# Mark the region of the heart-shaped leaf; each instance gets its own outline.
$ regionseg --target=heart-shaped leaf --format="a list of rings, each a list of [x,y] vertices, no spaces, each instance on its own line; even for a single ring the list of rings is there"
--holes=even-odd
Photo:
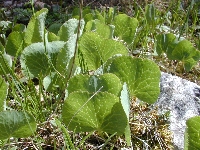
[[[157,55],[161,55],[164,51],[166,53],[168,51],[168,47],[176,38],[174,34],[170,33],[168,34],[159,34],[156,38],[156,52],[159,54]]]
[[[92,75],[94,76],[84,75],[77,75],[73,77],[69,80],[68,91],[68,93],[71,93],[75,91],[87,91],[90,93],[94,93],[101,89],[101,91],[106,91],[113,94],[117,96],[119,95],[122,88],[122,85],[119,78],[115,75],[113,74],[108,73],[98,76]]]
[[[33,134],[36,130],[36,123],[33,117],[29,114],[25,112],[12,110],[13,111],[6,111],[0,112],[0,133],[1,131],[0,138],[1,140],[11,138],[9,137],[22,138],[27,137],[33,135]]]
[[[96,93],[93,95],[87,92],[76,91],[76,92],[71,93],[65,101],[63,108],[62,113],[63,120],[66,126],[71,130],[78,132],[88,132],[96,130],[101,132],[102,131],[112,134],[118,132],[116,133],[120,135],[123,134],[127,125],[127,118],[122,106],[118,97],[110,93],[104,92],[100,92]]]
[[[193,47],[192,43],[187,40],[183,40],[181,41],[177,44],[172,52],[172,54],[176,60],[178,60],[182,61],[186,60],[195,54],[197,53],[195,53],[196,49]]]
[[[108,63],[106,68],[105,66],[105,71],[116,74],[121,80],[122,82],[126,82],[131,95],[131,96],[135,96],[141,100],[150,103],[154,103],[157,99],[159,95],[160,91],[159,85],[160,79],[160,71],[158,67],[153,61],[146,59],[137,58],[133,58],[128,56],[124,56],[120,57],[113,58],[110,65]]]
[[[115,25],[114,36],[116,36],[120,38],[120,40],[124,40],[127,44],[131,44],[133,41],[135,35],[136,29],[138,25],[138,20],[134,18],[132,18],[128,16],[125,14],[120,14],[116,16],[115,16],[113,24]]]
[[[47,75],[51,69],[52,71],[53,69],[52,65],[56,66],[56,61],[59,50],[64,46],[65,42],[61,41],[52,41],[54,42],[49,42],[46,44],[46,48],[45,49],[44,43],[34,43],[25,48],[22,53],[20,61],[21,61],[21,64],[23,71],[24,74],[31,77],[37,77],[40,73],[44,75]]]
[[[126,48],[122,43],[115,41],[111,39],[104,39],[96,33],[92,32],[85,32],[82,36],[79,43],[79,49],[82,54],[83,54],[83,58],[89,70],[95,70],[97,69],[111,57],[114,55],[120,54],[123,55],[127,55],[128,53],[127,49]]]

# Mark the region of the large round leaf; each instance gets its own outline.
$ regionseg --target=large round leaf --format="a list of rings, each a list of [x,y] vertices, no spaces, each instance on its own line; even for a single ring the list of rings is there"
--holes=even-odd
[[[160,34],[156,36],[156,52],[159,54],[157,55],[161,55],[164,51],[166,53],[168,52],[168,48],[171,43],[176,39],[175,35],[171,33],[167,33],[169,34]]]
[[[77,91],[70,94],[69,95],[69,96],[65,101],[62,112],[63,121],[69,129],[78,132],[88,132],[96,130],[99,131],[104,131],[112,134],[116,132],[120,135],[121,134],[123,134],[127,125],[127,118],[122,106],[118,97],[110,93],[104,92],[100,92],[93,95],[87,92],[86,92]]]
[[[29,114],[25,112],[17,111],[13,110],[11,111],[6,111],[0,112],[0,138],[1,140],[6,139],[12,137],[19,138],[31,136],[36,130],[36,123],[33,117]]]
[[[125,14],[120,14],[116,16],[115,16],[113,24],[115,25],[114,35],[118,37],[122,40],[124,40],[127,44],[131,44],[133,41],[135,35],[136,29],[138,25],[138,20],[134,18],[132,18],[128,16]]]
[[[75,91],[87,91],[91,93],[97,92],[100,88],[102,92],[103,91],[106,91],[110,93],[114,94],[117,96],[119,95],[121,90],[122,90],[122,85],[119,78],[116,75],[108,73],[106,74],[105,74],[98,76],[92,75],[94,76],[84,75],[77,75],[73,77],[69,80],[68,92],[71,93]]]
[[[134,96],[138,97],[139,99],[149,103],[154,103],[157,99],[159,95],[160,91],[159,85],[160,79],[160,71],[158,67],[153,61],[146,59],[127,57],[129,56],[121,56],[123,57],[118,57],[114,58],[112,62],[104,69],[107,71],[115,74],[122,80],[120,81],[126,82],[129,89],[131,95]]]
[[[82,36],[79,43],[80,44],[79,47],[80,51],[83,55],[83,58],[89,70],[95,70],[97,69],[110,58],[114,55],[119,54],[123,55],[127,55],[128,53],[127,49],[126,48],[122,43],[115,41],[111,39],[104,39],[96,33],[92,32],[85,32]]]
[[[36,77],[40,74],[46,75],[47,73],[48,75],[48,71],[53,70],[52,63],[55,67],[56,63],[56,60],[59,50],[64,46],[65,42],[61,41],[52,41],[54,42],[50,42],[46,43],[46,49],[43,43],[35,43],[30,45],[23,50],[21,57],[21,64],[23,71],[23,72],[25,75],[29,75],[32,77]]]
[[[172,54],[176,60],[184,61],[185,60],[192,57],[192,56],[196,54],[196,50],[190,41],[184,40],[181,41],[177,44],[172,52]]]

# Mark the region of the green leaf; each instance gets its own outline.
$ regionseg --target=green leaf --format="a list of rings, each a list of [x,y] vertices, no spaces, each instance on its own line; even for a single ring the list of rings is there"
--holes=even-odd
[[[95,70],[97,69],[110,58],[115,55],[119,54],[123,55],[127,55],[128,53],[127,49],[126,48],[122,43],[115,41],[111,39],[104,39],[97,34],[98,33],[90,32],[85,32],[80,39],[79,44],[79,49],[82,54],[83,54],[83,58],[86,63],[89,70]]]
[[[127,85],[125,82],[123,85],[123,88],[121,92],[120,99],[125,112],[128,120],[129,120],[130,106],[130,98]]]
[[[120,92],[122,88],[122,85],[119,78],[115,75],[113,74],[107,73],[99,76],[93,75],[92,76],[86,75],[77,75],[73,77],[69,80],[68,91],[69,94],[75,91],[87,91],[90,93],[96,93],[100,88],[102,92],[106,91],[113,94],[117,96],[119,96]]]
[[[57,35],[57,34],[59,30],[62,25],[61,23],[54,23],[50,25],[48,29],[48,31],[49,31]]]
[[[48,10],[49,9],[44,8],[39,11],[35,13],[35,14],[31,19],[28,24],[25,34],[25,43],[28,45],[33,44],[31,43],[43,42],[44,40],[45,22],[45,20]]]
[[[185,144],[188,146],[188,150],[199,150],[200,148],[200,117],[198,116],[194,116],[196,117],[193,117],[189,119],[186,121],[187,129],[186,131],[187,137],[186,141],[188,141],[188,144]]]
[[[157,99],[159,95],[160,91],[159,85],[160,79],[160,71],[158,67],[153,61],[146,59],[137,58],[133,58],[128,56],[121,56],[123,57],[118,57],[114,58],[111,62],[111,64],[107,64],[106,68],[105,66],[105,71],[116,74],[121,80],[124,84],[125,81],[127,85],[131,96],[135,96],[141,100],[146,102],[149,103],[154,103]]]
[[[69,93],[69,97],[65,100],[63,108],[62,113],[63,120],[66,126],[71,130],[78,132],[87,132],[94,131],[96,130],[101,132],[102,131],[112,134],[116,132],[119,135],[123,134],[125,130],[127,124],[127,120],[126,115],[123,109],[118,97],[110,93],[104,92],[100,92],[96,93],[92,96],[90,93],[86,92],[77,91],[70,94]]]
[[[105,20],[101,14],[96,10],[94,10],[94,13],[89,13],[84,16],[84,19],[87,24],[88,21],[95,20],[96,19],[105,24]]]
[[[155,26],[156,14],[156,10],[154,4],[150,4],[146,6],[145,9],[145,15],[148,25],[152,25],[154,27]]]
[[[14,32],[15,31],[20,32],[24,32],[24,31],[26,28],[27,27],[23,24],[17,24],[13,27],[12,31]]]
[[[111,23],[113,20],[115,12],[114,13],[114,8],[113,7],[109,7],[106,19],[106,24],[111,24]]]
[[[179,42],[175,47],[172,53],[172,54],[176,60],[184,61],[185,60],[191,57],[196,50],[193,46],[192,43],[187,40],[183,40]]]
[[[77,34],[78,27],[79,21],[80,20],[74,19],[70,19],[67,21],[61,26],[59,31],[58,32],[58,36],[59,36],[61,41],[68,41],[70,37],[71,37]],[[80,36],[82,33],[82,31],[84,27],[85,22],[83,21],[85,20],[81,20],[80,31]]]
[[[8,73],[9,75],[10,71],[8,67],[12,67],[12,60],[11,56],[4,53],[5,54],[0,54],[1,55],[0,58],[0,75],[5,75],[4,72],[4,70],[7,75]]]
[[[156,38],[156,52],[157,52],[159,56],[164,52],[166,53],[168,51],[168,47],[176,38],[174,34],[170,33],[168,34],[159,34]]]
[[[8,90],[8,85],[7,84],[1,76],[0,78],[0,111],[3,111],[5,108],[4,104],[7,96]]]
[[[0,133],[1,131],[0,138],[2,140],[7,139],[12,137],[19,138],[24,138],[33,135],[36,130],[36,123],[33,117],[29,114],[25,112],[12,110],[13,111],[6,111],[0,112]]]
[[[182,63],[184,63],[184,67],[187,72],[189,72],[192,68],[197,62],[198,61],[196,61],[192,58],[186,60]]]
[[[49,32],[48,33],[48,41],[51,42],[55,41],[59,41],[59,37],[54,34],[55,33]]]
[[[11,33],[10,33],[7,39],[6,48],[5,46],[6,51],[9,55],[14,56],[19,55],[22,50],[23,50],[24,36],[22,32],[13,32]]]
[[[138,25],[138,20],[134,18],[132,18],[128,16],[125,14],[120,14],[116,16],[115,16],[114,20],[113,25],[115,25],[114,36],[119,37],[120,40],[124,40],[124,42],[128,43],[126,44],[131,44],[133,41],[135,35],[136,29]]]
[[[31,77],[38,77],[39,74],[47,75],[48,74],[50,70],[54,70],[54,68],[52,68],[52,65],[56,66],[56,61],[58,53],[63,46],[64,46],[65,42],[61,41],[55,41],[47,43],[46,44],[46,50],[43,43],[36,43],[32,44],[24,49],[23,53],[22,51],[21,60],[20,58],[23,74],[24,74]]]
[[[63,49],[60,52],[57,57],[57,60],[56,67],[58,71],[59,72],[67,78],[70,76],[68,75],[73,75],[74,71],[76,67],[76,66],[73,62],[75,52],[76,48],[77,40],[77,34],[78,20],[74,19],[70,19],[65,23],[64,24],[61,28],[58,34],[63,41],[67,40],[66,44],[65,44]],[[79,36],[81,36],[84,26],[84,20],[82,20],[81,23],[80,32]],[[71,73],[71,68],[73,69],[72,71]]]
[[[4,47],[0,41],[0,52],[4,53]]]
[[[102,23],[98,20],[92,20],[88,22],[87,23],[85,27],[85,31],[87,32],[88,31],[94,31],[104,38],[112,38],[113,30],[111,27],[103,23]]]
[[[130,147],[131,143],[131,133],[129,123],[130,107],[130,98],[127,85],[125,82],[123,85],[123,89],[122,89],[120,98],[122,106],[126,114],[127,118],[128,121],[127,126],[125,130],[125,138],[127,142],[127,143]]]

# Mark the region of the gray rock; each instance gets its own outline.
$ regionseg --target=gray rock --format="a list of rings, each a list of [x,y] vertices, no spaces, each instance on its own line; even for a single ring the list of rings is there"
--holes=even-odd
[[[200,114],[200,105],[199,101],[200,93],[200,86],[194,83],[176,76],[172,76],[171,74],[163,73],[162,72],[160,84],[161,93],[158,100],[155,104],[154,106],[158,106],[158,109],[160,113],[165,113],[166,111],[170,111],[170,115],[169,119],[170,123],[170,130],[172,131],[173,135],[173,140],[175,148],[175,149],[179,150],[183,150],[184,146],[184,134],[186,126],[186,120],[194,116],[196,116]]]

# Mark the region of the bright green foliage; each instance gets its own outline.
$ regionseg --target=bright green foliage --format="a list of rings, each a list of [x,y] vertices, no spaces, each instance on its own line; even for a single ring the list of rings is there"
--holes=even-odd
[[[168,58],[172,58],[169,56],[172,52],[170,50],[170,46],[172,42],[176,39],[175,35],[171,33],[167,34],[160,34],[156,37],[157,43],[156,48],[156,52],[157,52],[159,56],[164,52],[167,54],[168,54]]]
[[[192,43],[186,40],[183,40],[179,42],[174,49],[172,53],[172,54],[174,57],[175,58],[180,61],[182,61],[186,60],[190,57],[194,55],[194,57],[196,53],[196,49],[193,47]]]
[[[83,9],[83,20],[70,19],[62,25],[56,25],[49,28],[50,32],[45,29],[45,19],[48,9],[43,9],[37,12],[31,19],[26,30],[21,26],[15,27],[15,31],[10,34],[5,48],[7,53],[15,57],[21,54],[20,61],[23,75],[26,77],[38,77],[39,80],[43,78],[43,85],[46,93],[50,91],[50,96],[54,96],[62,99],[62,95],[58,94],[65,92],[65,100],[62,111],[62,119],[68,129],[77,132],[103,131],[108,133],[121,135],[125,133],[126,139],[129,145],[131,140],[129,123],[130,103],[130,96],[134,96],[146,102],[151,103],[156,101],[160,91],[159,87],[160,75],[159,69],[153,61],[146,59],[128,57],[128,48],[124,45],[130,44],[134,41],[136,30],[138,23],[137,19],[122,14],[115,16],[115,10],[111,7],[108,12],[104,17],[97,11],[91,11],[91,9]],[[36,124],[32,116],[24,112],[10,111],[0,112],[0,134],[2,129],[7,133],[0,135],[0,139],[4,139],[12,137],[26,137],[32,135],[36,128]],[[2,106],[5,99],[7,87],[2,80],[1,92],[2,98],[0,104]],[[4,62],[4,59],[0,59],[1,67],[6,72],[0,72],[5,75],[8,71]],[[5,61],[9,61],[8,65],[12,66],[11,59],[8,54],[4,54]],[[79,19],[79,10],[74,9],[72,16]],[[94,71],[94,75],[84,75],[80,73],[90,72]],[[165,47],[160,46],[159,55]],[[159,41],[167,45],[163,38]],[[4,53],[4,47],[2,46],[2,53]],[[78,65],[80,65],[80,71],[78,71]],[[113,39],[115,36],[119,41]],[[180,55],[178,52],[173,55]],[[163,52],[168,52],[168,49]],[[55,92],[57,95],[53,95]]]
[[[105,69],[107,72],[116,74],[120,79],[121,81],[126,82],[131,96],[134,96],[145,102],[150,103],[154,103],[157,99],[159,95],[160,91],[159,85],[160,79],[160,71],[158,67],[153,61],[146,59],[127,57],[129,56],[121,56],[123,57],[118,57],[114,58],[112,62],[109,65],[108,63]]]
[[[115,17],[113,23],[114,27],[115,25],[114,36],[119,37],[120,40],[122,40],[128,44],[131,44],[133,42],[137,26],[138,26],[138,20],[134,18],[132,18],[128,16],[125,14],[120,14],[116,16]]]
[[[48,38],[47,36],[48,42],[59,41],[59,37],[52,32],[48,32]]]
[[[8,85],[7,84],[1,76],[0,77],[0,111],[2,111],[6,108],[4,108],[4,103],[7,96],[8,90]]]
[[[77,132],[82,131],[91,131],[95,130],[100,131],[105,131],[112,134],[116,132],[119,134],[123,134],[127,125],[127,117],[125,111],[126,107],[122,107],[121,103],[124,99],[119,100],[120,92],[122,90],[122,86],[121,82],[117,76],[113,74],[107,73],[99,76],[93,75],[92,76],[86,75],[77,75],[73,77],[69,80],[68,88],[69,97],[65,101],[63,112],[63,118],[66,125],[69,125],[70,130],[76,130]],[[120,117],[120,121],[118,120]]]
[[[65,41],[69,40],[69,38],[77,34],[78,24],[79,20],[75,19],[70,19],[67,21],[61,26],[59,31],[58,32],[58,36],[59,36],[61,41]],[[83,29],[84,28],[84,24],[85,24],[84,20],[81,20],[80,31],[81,34]]]
[[[20,32],[24,32],[24,31],[26,28],[27,27],[23,24],[17,24],[13,27],[12,31],[15,32],[13,31]]]
[[[86,23],[89,21],[97,19],[98,20],[103,23],[105,23],[105,18],[100,14],[101,13],[96,10],[95,9],[93,13],[89,13],[84,15],[84,19]]]
[[[29,45],[32,43],[43,42],[44,40],[45,24],[45,18],[47,14],[48,10],[49,9],[44,8],[43,9],[35,13],[35,14],[31,19],[27,27],[25,34],[25,42],[28,46]]]
[[[53,70],[52,65],[56,66],[55,65],[56,61],[56,57],[59,51],[64,45],[65,43],[62,41],[56,41],[52,42],[46,43],[46,48],[43,43],[36,43],[32,44],[24,49],[23,53],[22,51],[21,59],[20,59],[23,71],[24,74],[28,76],[29,74],[30,76],[31,77],[37,77],[41,72],[43,76],[48,74],[50,70]]]
[[[58,55],[57,57],[57,61],[56,66],[57,70],[63,75],[68,76],[71,68],[73,64],[72,63],[73,58],[75,53],[77,37],[77,30],[79,21],[75,19],[70,19],[62,25],[58,33],[58,35],[62,41],[67,41],[65,45]],[[80,28],[80,32],[79,36],[81,36],[84,26],[85,23],[84,20],[81,20]]]
[[[97,130],[98,131],[104,131],[112,134],[116,132],[120,135],[124,133],[126,125],[127,125],[127,120],[126,115],[123,109],[119,99],[116,95],[106,92],[99,92],[92,95],[90,93],[86,92],[77,91],[72,93],[71,93],[65,101],[62,112],[63,120],[64,122],[70,130],[75,130],[75,132],[93,131]]]
[[[0,138],[1,140],[6,139],[13,137],[18,138],[27,137],[33,135],[36,130],[36,123],[33,117],[27,113],[21,111],[17,111],[14,110],[10,111],[4,111],[0,112],[0,133],[1,131]]]
[[[24,38],[24,36],[22,32],[13,32],[10,34],[9,35],[7,39],[7,42],[5,47],[6,51],[9,55],[14,56],[19,55],[19,53],[23,50],[24,46],[23,48]]]
[[[115,8],[111,7],[107,10],[109,11],[104,15],[106,15],[105,20],[106,24],[111,24],[113,20],[115,12],[114,13],[114,9]]]
[[[68,92],[69,94],[75,91],[87,91],[92,94],[93,93],[97,92],[100,89],[100,87],[102,92],[106,91],[113,94],[117,96],[119,96],[120,92],[122,88],[122,85],[119,78],[116,75],[108,73],[106,74],[105,74],[98,76],[92,75],[94,76],[84,75],[77,75],[73,77],[69,80]]]
[[[186,71],[190,71],[193,66],[200,60],[200,51],[196,50],[192,44],[192,43],[186,40],[182,40],[178,41],[178,40],[173,34],[169,33],[170,34],[164,34],[158,35],[156,39],[157,39],[157,43],[156,50],[159,56],[163,52],[165,52],[166,53],[168,58],[172,60],[178,60],[183,62],[184,66]]]
[[[193,117],[187,120],[186,125],[187,123],[186,136],[187,134],[185,141],[185,142],[189,142],[188,143],[184,145],[187,146],[183,149],[188,150],[199,150],[200,148],[200,117],[198,116],[194,116],[196,117]]]
[[[113,36],[113,31],[112,27],[103,23],[102,23],[98,20],[90,20],[92,21],[88,21],[85,27],[85,31],[87,32],[88,31],[96,31],[94,32],[99,33],[97,34],[103,37],[101,38],[108,38],[106,39],[114,37]]]
[[[85,32],[82,36],[79,43],[79,49],[82,54],[83,54],[83,58],[86,64],[87,64],[88,70],[95,70],[97,69],[110,58],[114,55],[120,54],[123,55],[127,55],[128,53],[127,49],[126,48],[122,43],[115,41],[111,39],[104,39],[96,33],[92,32]]]

